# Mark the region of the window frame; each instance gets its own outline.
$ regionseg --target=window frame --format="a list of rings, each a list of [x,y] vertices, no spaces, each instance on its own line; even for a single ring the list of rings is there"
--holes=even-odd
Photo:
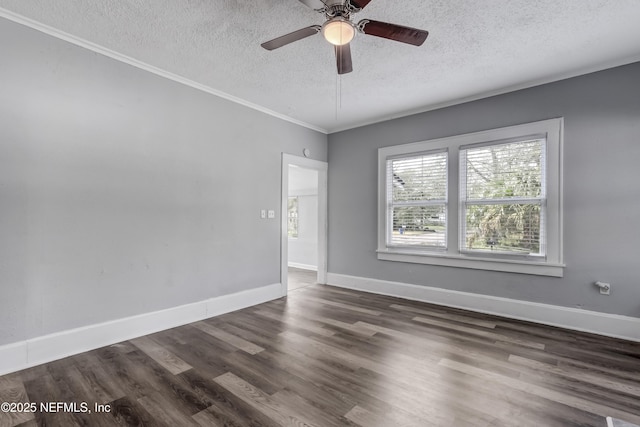
[[[379,148],[378,153],[378,239],[377,256],[379,260],[437,265],[558,277],[562,277],[565,265],[563,259],[563,241],[562,168],[564,121],[562,117],[546,120],[436,139]],[[546,188],[545,240],[546,252],[545,256],[529,256],[482,253],[472,253],[463,251],[461,238],[463,215],[460,191],[460,149],[475,145],[497,143],[501,141],[522,139],[533,135],[540,135],[546,138],[544,169],[544,177]],[[426,248],[399,248],[387,246],[388,203],[387,198],[387,159],[395,158],[425,152],[431,152],[444,149],[448,152],[447,191],[447,207],[446,250]]]

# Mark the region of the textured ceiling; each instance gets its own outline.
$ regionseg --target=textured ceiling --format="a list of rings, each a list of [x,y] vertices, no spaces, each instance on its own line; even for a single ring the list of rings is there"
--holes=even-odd
[[[351,44],[354,72],[337,77],[333,49],[319,34],[270,52],[261,48],[260,43],[300,28],[323,23],[324,17],[295,0],[0,0],[0,15],[37,27],[41,24],[177,75],[318,129],[330,132],[506,91],[640,60],[640,0],[403,0],[373,0],[354,20],[368,18],[429,30],[430,36],[421,48],[360,34]]]

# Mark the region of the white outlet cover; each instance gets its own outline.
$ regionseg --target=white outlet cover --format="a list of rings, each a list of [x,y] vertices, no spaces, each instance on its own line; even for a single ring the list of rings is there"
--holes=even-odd
[[[269,210],[268,213],[268,218],[271,219],[275,218],[275,211],[273,210]]]

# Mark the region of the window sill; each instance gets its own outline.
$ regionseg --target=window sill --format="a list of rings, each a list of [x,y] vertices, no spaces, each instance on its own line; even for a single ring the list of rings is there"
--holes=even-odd
[[[544,262],[537,262],[488,258],[484,258],[473,256],[441,254],[433,253],[426,254],[421,252],[378,250],[377,255],[379,260],[435,265],[464,268],[508,272],[524,274],[558,277],[563,277],[564,268],[564,264]]]

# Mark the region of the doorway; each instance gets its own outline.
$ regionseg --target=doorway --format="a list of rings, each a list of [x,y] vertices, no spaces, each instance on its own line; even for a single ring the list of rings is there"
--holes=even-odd
[[[327,210],[327,163],[306,158],[283,154],[282,162],[281,257],[281,274],[282,294],[285,295],[290,291],[315,283],[326,284]]]

